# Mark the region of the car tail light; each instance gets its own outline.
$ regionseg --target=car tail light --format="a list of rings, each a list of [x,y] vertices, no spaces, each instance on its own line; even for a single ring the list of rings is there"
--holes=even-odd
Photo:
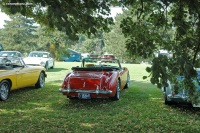
[[[173,92],[172,90],[172,96],[176,95],[175,94],[174,90]]]

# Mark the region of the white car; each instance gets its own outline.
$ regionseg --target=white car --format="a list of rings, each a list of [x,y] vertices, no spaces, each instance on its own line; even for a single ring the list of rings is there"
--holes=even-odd
[[[36,66],[40,65],[46,68],[47,71],[49,68],[53,69],[54,67],[54,60],[49,52],[39,51],[32,51],[34,52],[30,52],[28,56],[29,57],[24,58],[24,60],[25,64],[30,65]]]

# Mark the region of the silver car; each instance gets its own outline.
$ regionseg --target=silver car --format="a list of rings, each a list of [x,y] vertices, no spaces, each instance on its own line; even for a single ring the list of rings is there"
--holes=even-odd
[[[12,63],[17,63],[18,59],[19,58],[23,58],[23,55],[18,51],[0,51],[0,60],[2,60],[6,59],[10,61]]]
[[[178,76],[177,75],[176,80],[178,82],[174,83],[170,81],[168,81],[168,87],[163,87],[161,88],[163,92],[164,96],[164,100],[165,104],[170,104],[174,102],[179,103],[193,103],[189,101],[188,100],[189,96],[188,95],[187,89],[185,88],[183,80],[184,80],[184,76]],[[200,92],[200,86],[199,82],[200,76],[200,70],[197,70],[198,76],[196,79],[193,79],[194,85],[196,86],[197,90],[197,92]],[[200,103],[196,104],[192,104],[194,108],[195,107],[200,107]],[[174,89],[177,87],[179,89]]]

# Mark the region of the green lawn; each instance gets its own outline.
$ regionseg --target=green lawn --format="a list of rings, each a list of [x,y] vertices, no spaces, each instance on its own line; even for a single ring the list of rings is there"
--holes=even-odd
[[[131,76],[131,84],[130,88],[122,91],[120,101],[114,101],[107,99],[79,100],[70,100],[60,93],[58,90],[66,73],[74,66],[80,65],[80,63],[56,62],[55,69],[51,69],[47,71],[48,76],[46,80],[46,85],[44,89],[26,88],[12,92],[9,98],[6,102],[0,102],[0,132],[74,132],[80,133],[83,132],[149,132],[200,132],[200,108],[193,108],[187,105],[178,105],[168,106],[164,105],[162,92],[155,86],[149,83],[149,79],[145,80],[141,79],[144,75],[148,75],[145,70],[146,65],[134,64],[122,64],[129,68]]]

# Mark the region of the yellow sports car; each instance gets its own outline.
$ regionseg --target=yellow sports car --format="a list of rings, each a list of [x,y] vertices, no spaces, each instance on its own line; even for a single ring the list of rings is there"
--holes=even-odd
[[[4,57],[0,57],[0,100],[4,101],[8,99],[10,91],[17,89],[31,86],[35,86],[37,88],[43,88],[45,84],[45,77],[47,76],[45,70],[45,68],[41,66],[28,66],[24,63],[23,59],[19,58],[16,59],[15,62],[11,62],[8,58]]]

